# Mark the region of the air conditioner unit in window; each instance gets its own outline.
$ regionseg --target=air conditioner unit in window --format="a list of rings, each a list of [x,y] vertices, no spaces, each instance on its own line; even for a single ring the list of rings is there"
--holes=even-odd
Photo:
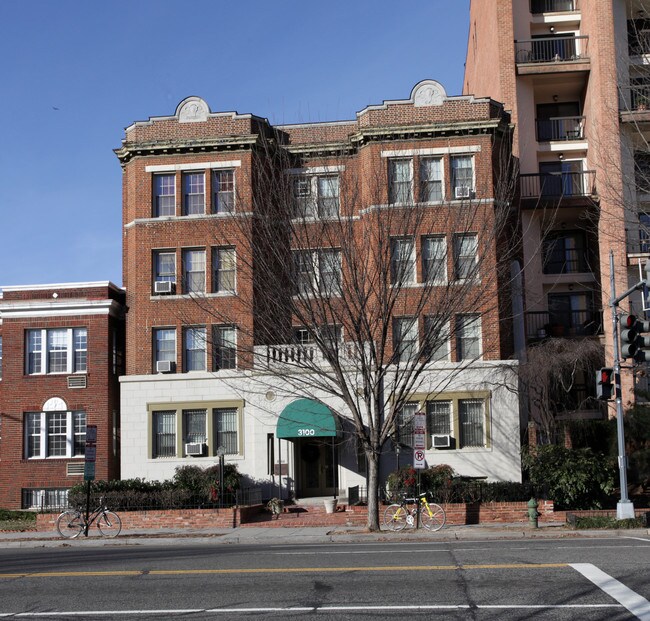
[[[451,448],[451,436],[448,434],[432,434],[432,441],[433,447],[438,449],[443,448]]]
[[[455,197],[456,199],[465,198],[470,198],[472,193],[472,189],[468,186],[458,186],[456,187],[455,188]]]
[[[157,294],[169,294],[175,292],[175,283],[171,281],[156,281],[154,284],[154,292]]]
[[[185,454],[188,456],[203,456],[205,451],[206,445],[202,443],[185,443]]]
[[[171,373],[175,371],[175,362],[171,361],[156,361],[156,371],[159,373]]]

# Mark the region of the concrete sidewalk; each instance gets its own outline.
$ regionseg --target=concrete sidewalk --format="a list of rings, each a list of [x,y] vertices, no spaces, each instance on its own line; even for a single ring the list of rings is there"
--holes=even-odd
[[[222,528],[190,529],[151,529],[123,530],[119,537],[112,539],[102,538],[94,528],[88,538],[70,540],[62,539],[56,531],[46,532],[0,532],[0,548],[82,546],[151,545],[240,544],[307,544],[416,541],[431,542],[483,540],[572,538],[581,537],[607,538],[616,537],[635,537],[646,539],[650,544],[650,529],[572,530],[562,523],[545,524],[535,529],[523,523],[457,526],[451,525],[437,532],[430,532],[424,529],[406,529],[400,532],[383,531],[370,533],[363,527],[340,526],[288,527],[273,528],[248,526],[228,529]]]

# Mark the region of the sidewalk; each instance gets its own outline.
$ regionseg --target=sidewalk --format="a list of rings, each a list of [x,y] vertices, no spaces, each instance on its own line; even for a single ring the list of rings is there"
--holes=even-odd
[[[400,532],[385,531],[370,533],[362,527],[338,526],[290,527],[272,528],[256,527],[189,529],[153,529],[123,530],[119,537],[112,539],[103,538],[94,530],[89,537],[72,540],[62,539],[56,531],[48,532],[0,532],[0,549],[28,547],[143,545],[184,545],[201,543],[258,545],[277,544],[303,544],[429,541],[427,542],[521,539],[638,537],[650,541],[650,529],[574,530],[561,523],[545,524],[535,529],[524,523],[503,524],[448,526],[437,532],[430,532],[424,529],[406,529]]]

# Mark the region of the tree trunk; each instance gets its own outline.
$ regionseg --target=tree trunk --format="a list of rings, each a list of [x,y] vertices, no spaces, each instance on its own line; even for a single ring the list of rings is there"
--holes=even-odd
[[[368,512],[367,523],[368,530],[372,531],[376,531],[380,530],[379,513],[379,451],[372,452],[368,458],[368,478],[367,501]]]

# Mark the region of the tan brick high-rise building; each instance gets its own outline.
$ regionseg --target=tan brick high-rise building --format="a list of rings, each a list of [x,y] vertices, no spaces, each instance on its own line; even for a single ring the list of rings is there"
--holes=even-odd
[[[648,2],[639,0],[471,0],[470,27],[463,92],[499,99],[511,113],[516,132],[513,150],[520,159],[521,214],[524,234],[525,334],[528,346],[553,335],[575,338],[599,336],[605,348],[604,357],[609,365],[612,361],[612,320],[610,312],[610,250],[613,254],[616,294],[621,294],[640,279],[638,265],[648,257],[647,175],[642,183],[637,173],[646,171],[648,118],[645,102],[648,94]],[[594,394],[593,378],[585,376],[575,384],[570,407],[582,416],[599,415],[599,410],[589,398]],[[644,304],[640,293],[635,293],[620,306],[642,314]],[[631,375],[624,379],[624,404],[634,401]]]

